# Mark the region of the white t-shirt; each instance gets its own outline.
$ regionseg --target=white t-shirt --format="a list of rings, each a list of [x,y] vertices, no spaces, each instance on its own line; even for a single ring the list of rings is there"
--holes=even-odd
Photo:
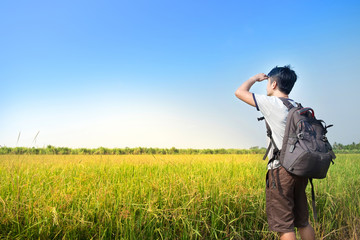
[[[253,95],[257,110],[261,112],[265,118],[270,127],[272,131],[272,136],[275,143],[278,149],[281,150],[283,138],[284,136],[286,123],[288,112],[288,108],[283,104],[282,100],[277,97],[273,96],[269,96],[257,94],[253,94]],[[276,158],[273,162],[268,165],[268,169],[280,167],[280,162]],[[272,146],[268,155],[269,160],[271,157],[275,146]],[[297,104],[291,99],[287,99],[295,106]]]

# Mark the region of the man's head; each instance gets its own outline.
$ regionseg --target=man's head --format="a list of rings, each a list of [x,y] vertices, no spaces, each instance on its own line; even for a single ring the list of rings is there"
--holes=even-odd
[[[290,93],[297,79],[297,75],[294,71],[290,69],[290,65],[287,65],[283,67],[277,67],[277,66],[270,71],[267,75],[269,78],[269,85],[273,85],[274,80],[276,82],[276,86],[278,90],[287,95]]]

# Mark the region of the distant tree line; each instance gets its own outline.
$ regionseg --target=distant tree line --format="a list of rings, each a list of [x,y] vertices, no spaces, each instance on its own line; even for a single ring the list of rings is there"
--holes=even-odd
[[[33,148],[21,147],[13,147],[13,148],[4,146],[0,147],[0,155],[9,154],[27,154],[42,155],[46,154],[51,155],[129,155],[162,154],[160,155],[179,154],[265,154],[267,148],[259,148],[258,146],[252,147],[248,149],[226,149],[222,148],[218,149],[178,149],[174,147],[170,148],[148,148],[144,147],[128,148],[108,148],[102,147],[90,149],[88,148],[78,148],[56,147],[49,145],[43,148],[39,148],[31,147]],[[360,143],[354,143],[346,145],[334,142],[333,146],[333,150],[337,153],[360,153]]]
[[[344,145],[340,143],[337,143],[335,142],[332,147],[333,147],[333,150],[337,153],[360,153],[360,142],[356,144],[354,141],[353,143],[346,145]]]
[[[217,149],[178,149],[174,147],[170,148],[148,148],[144,147],[128,148],[109,148],[101,147],[92,149],[86,148],[74,148],[76,149],[65,147],[56,147],[49,145],[44,148],[39,148],[31,147],[33,148],[21,147],[0,147],[0,155],[9,154],[25,154],[42,155],[46,154],[51,155],[126,155],[130,154],[132,155],[159,154],[163,155],[176,154],[257,154],[266,152],[266,148],[253,147],[249,149],[223,149],[225,148]]]

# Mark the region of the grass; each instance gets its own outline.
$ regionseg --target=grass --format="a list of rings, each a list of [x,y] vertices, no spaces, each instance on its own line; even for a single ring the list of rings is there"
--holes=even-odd
[[[268,231],[265,210],[265,183],[266,163],[261,160],[262,155],[124,155],[118,156],[96,155],[1,155],[0,160],[0,239],[7,239],[277,239],[276,235]],[[359,155],[338,155],[325,180],[314,180],[319,221],[314,225],[318,239],[358,239],[360,235],[360,176]]]

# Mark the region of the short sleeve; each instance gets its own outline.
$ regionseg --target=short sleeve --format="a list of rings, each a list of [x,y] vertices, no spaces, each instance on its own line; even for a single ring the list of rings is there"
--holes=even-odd
[[[274,106],[278,104],[277,103],[275,97],[271,97],[263,95],[257,94],[253,94],[254,99],[256,106],[257,109],[263,114],[265,118],[269,117],[271,113],[274,109]]]

